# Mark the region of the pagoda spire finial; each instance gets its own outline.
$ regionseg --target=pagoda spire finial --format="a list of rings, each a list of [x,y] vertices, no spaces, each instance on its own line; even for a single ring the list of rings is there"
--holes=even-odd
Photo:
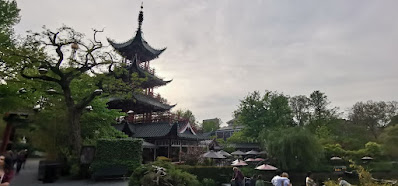
[[[139,23],[139,26],[138,30],[141,31],[141,28],[144,16],[143,18],[143,1],[141,4],[141,9],[139,13],[138,19]]]

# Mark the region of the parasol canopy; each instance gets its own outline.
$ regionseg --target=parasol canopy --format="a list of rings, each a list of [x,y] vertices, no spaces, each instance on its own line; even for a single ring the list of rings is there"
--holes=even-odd
[[[271,165],[266,164],[262,164],[264,165],[261,165],[255,168],[255,169],[260,170],[275,170],[279,169]]]
[[[266,151],[262,151],[260,152],[258,153],[260,154],[267,154]]]
[[[360,159],[365,160],[373,160],[373,158],[368,156],[364,156],[366,157],[363,157]]]
[[[247,152],[246,151],[246,155],[258,155],[259,153],[259,152],[252,150]]]
[[[255,162],[255,159],[253,158],[249,158],[244,161],[246,162]]]
[[[233,155],[247,155],[245,153],[239,150],[234,152],[230,153]]]
[[[227,158],[221,154],[218,153],[212,150],[210,151],[209,151],[203,154],[202,157],[214,159],[222,159]]]
[[[229,153],[222,150],[218,151],[218,153],[223,155],[224,156],[229,157],[227,156],[231,156],[231,154],[229,154]]]
[[[261,158],[255,158],[254,161],[259,161],[257,162],[261,161],[265,161],[265,159]]]
[[[231,165],[232,166],[244,166],[248,165],[245,161],[241,160],[237,160],[239,161],[237,162],[234,161]]]
[[[342,158],[335,156],[331,158],[329,159],[331,160],[342,160]]]

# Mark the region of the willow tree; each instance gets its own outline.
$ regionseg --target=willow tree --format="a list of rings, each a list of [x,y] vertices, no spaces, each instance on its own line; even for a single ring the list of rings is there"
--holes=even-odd
[[[19,49],[9,54],[20,59],[9,65],[11,69],[18,70],[20,76],[31,80],[44,82],[53,87],[46,92],[53,94],[60,95],[65,103],[68,122],[70,144],[74,153],[79,154],[82,142],[80,121],[84,110],[93,100],[97,96],[101,95],[106,85],[104,81],[114,73],[116,62],[114,55],[104,47],[103,43],[95,38],[100,31],[94,30],[92,39],[85,40],[82,34],[69,27],[64,26],[54,31],[44,28],[44,31],[39,33],[29,33],[28,37],[21,45]],[[76,92],[71,89],[71,84],[77,81],[83,81],[82,77],[87,75],[98,80],[93,83],[89,83]],[[113,84],[128,89],[129,87],[121,82],[121,80],[113,79]]]

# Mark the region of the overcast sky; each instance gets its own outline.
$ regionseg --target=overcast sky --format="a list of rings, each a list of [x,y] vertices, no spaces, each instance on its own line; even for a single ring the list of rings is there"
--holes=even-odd
[[[398,1],[392,0],[377,1],[371,0],[332,0],[324,1],[314,0],[286,1],[282,0],[264,1],[254,0],[250,1],[234,0],[144,0],[143,36],[153,48],[167,47],[167,50],[151,63],[160,77],[174,80],[169,84],[156,90],[171,103],[178,104],[174,110],[179,108],[192,110],[198,120],[219,117],[224,123],[232,118],[232,113],[240,102],[249,92],[269,90],[281,92],[290,96],[301,95],[308,95],[316,89],[326,93],[333,106],[341,107],[341,111],[345,111],[358,101],[387,101],[398,100],[398,65],[397,61],[398,49]],[[118,42],[123,42],[133,37],[138,26],[137,19],[141,1],[133,0],[34,0],[17,0],[22,18],[16,29],[17,33],[24,34],[26,30],[39,31],[44,24],[49,28],[56,28],[65,24],[91,37],[92,28],[100,29],[105,28],[102,38],[105,43],[106,36]]]

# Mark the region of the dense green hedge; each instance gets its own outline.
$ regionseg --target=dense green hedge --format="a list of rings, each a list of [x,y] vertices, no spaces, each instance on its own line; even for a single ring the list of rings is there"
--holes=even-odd
[[[171,163],[166,161],[156,161],[149,164],[142,165],[136,169],[130,177],[128,185],[131,186],[142,186],[140,185],[149,186],[157,186],[158,184],[153,181],[157,179],[157,171],[153,165],[165,168],[166,175],[159,177],[159,185],[165,185],[186,186],[202,186],[197,179],[197,177],[185,171],[180,169]]]
[[[126,166],[131,173],[135,169],[141,165],[142,159],[142,145],[143,141],[140,139],[123,138],[125,139],[101,139],[97,141],[97,146],[96,153],[94,161],[91,166],[91,170],[95,172],[97,170],[103,168],[114,166]]]
[[[222,183],[229,183],[232,177],[233,172],[231,166],[224,167],[208,166],[197,166],[181,165],[177,167],[192,174],[197,176],[198,180],[201,181],[206,178],[214,180],[219,185]]]

